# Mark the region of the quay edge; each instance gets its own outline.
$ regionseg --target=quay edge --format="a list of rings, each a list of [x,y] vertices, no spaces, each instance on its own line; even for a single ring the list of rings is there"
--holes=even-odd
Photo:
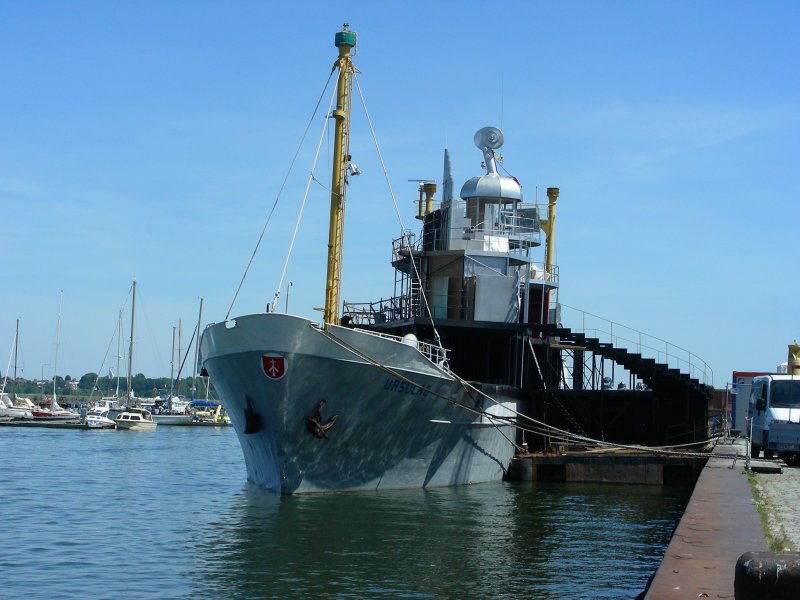
[[[661,564],[643,596],[644,600],[655,600],[685,598],[735,598],[735,574],[737,561],[745,552],[763,552],[769,549],[745,471],[746,444],[743,438],[716,445],[711,457],[701,472],[685,511],[673,535]],[[739,459],[729,458],[735,453]]]

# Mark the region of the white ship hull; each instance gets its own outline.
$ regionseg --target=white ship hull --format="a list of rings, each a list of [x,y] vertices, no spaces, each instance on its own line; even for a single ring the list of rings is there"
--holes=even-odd
[[[283,494],[351,490],[413,488],[477,483],[501,479],[514,451],[514,426],[488,418],[483,412],[510,418],[517,405],[513,399],[495,397],[496,402],[464,386],[453,375],[428,360],[415,346],[354,329],[334,326],[323,332],[310,320],[269,312],[207,327],[201,342],[202,362],[214,381],[240,440],[250,481]],[[326,401],[317,422],[324,426],[337,415],[324,434],[315,435],[313,418],[322,400]],[[259,423],[257,432],[244,433]]]
[[[48,413],[39,411],[33,413],[33,419],[36,421],[48,421],[52,422],[61,421],[68,421],[77,419],[79,415],[69,412]]]
[[[157,424],[152,421],[145,421],[137,422],[125,421],[117,419],[115,422],[117,429],[135,431],[155,431]]]
[[[160,425],[169,426],[176,426],[180,425],[183,426],[192,424],[193,418],[191,414],[153,414],[152,417],[153,421]]]

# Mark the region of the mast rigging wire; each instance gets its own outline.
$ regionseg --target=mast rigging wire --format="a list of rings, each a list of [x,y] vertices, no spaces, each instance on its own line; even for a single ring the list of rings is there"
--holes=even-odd
[[[18,333],[16,331],[15,333],[10,351],[7,367],[5,371],[5,375],[3,379],[2,385],[0,388],[0,394],[4,393],[6,385],[8,378],[8,374],[14,352],[14,348],[17,344],[17,337]]]
[[[300,209],[291,238],[289,247],[283,267],[270,309],[274,313],[277,309],[277,305],[280,293],[293,249],[299,227],[303,214],[312,181],[317,181],[314,174],[314,170],[318,161],[330,118],[332,106],[336,96],[336,90],[333,89],[327,112],[314,158],[307,182]]]
[[[335,70],[334,66],[317,101],[316,105],[298,145],[289,167],[275,199],[254,249],[246,266],[239,284],[226,314],[224,320],[227,321],[240,292],[257,252],[259,248],[278,203],[301,150],[307,134],[317,114],[318,110]]]
[[[358,77],[354,73],[354,78],[370,132],[381,166],[400,226],[401,232],[401,236],[405,237],[407,231],[405,227],[391,183],[385,163],[377,139]],[[434,322],[426,294],[420,285],[420,294],[438,346],[443,349],[440,336]],[[410,259],[417,281],[421,282],[422,280],[418,270],[416,261],[412,254]]]

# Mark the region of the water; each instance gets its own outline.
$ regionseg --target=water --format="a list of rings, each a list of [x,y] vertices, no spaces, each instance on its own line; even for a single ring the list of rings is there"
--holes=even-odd
[[[455,488],[280,498],[247,486],[240,449],[232,428],[159,427],[156,432],[82,431],[0,427],[0,597],[5,598],[465,598],[635,598],[657,567],[687,499],[687,489],[605,485],[502,483]]]

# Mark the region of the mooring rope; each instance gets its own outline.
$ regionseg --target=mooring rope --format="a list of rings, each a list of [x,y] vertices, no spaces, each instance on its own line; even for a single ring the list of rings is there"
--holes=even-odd
[[[524,450],[501,431],[496,421],[505,421],[508,425],[513,425],[497,415],[492,415],[485,411],[471,407],[452,398],[446,396],[434,390],[426,388],[399,372],[381,363],[334,334],[329,328],[322,328],[311,323],[313,329],[346,350],[390,375],[402,381],[448,402],[466,411],[477,415],[486,417],[493,426],[519,451]],[[438,365],[429,360],[428,362],[437,369],[452,376],[452,372],[443,369]],[[507,407],[502,408],[515,412]],[[366,331],[364,335],[372,335]],[[492,399],[495,403],[500,404]]]
[[[312,325],[314,329],[338,345],[380,369],[403,381],[420,389],[424,389],[435,396],[471,413],[484,416],[496,427],[498,422],[514,425],[525,432],[541,435],[548,435],[560,441],[577,441],[610,449],[622,449],[661,456],[719,458],[742,458],[738,455],[714,454],[707,452],[682,452],[668,449],[678,446],[656,447],[608,442],[572,433],[561,429],[503,405],[497,400],[476,387],[450,370],[445,370],[429,360],[430,364],[449,375],[456,381],[460,383],[468,397],[475,399],[476,394],[511,412],[515,418],[493,415],[483,410],[477,409],[422,386],[399,372],[379,362],[334,334],[331,330]],[[513,441],[509,440],[518,451],[524,450]],[[707,444],[717,438],[710,438],[702,443]],[[531,424],[521,424],[520,419]]]

